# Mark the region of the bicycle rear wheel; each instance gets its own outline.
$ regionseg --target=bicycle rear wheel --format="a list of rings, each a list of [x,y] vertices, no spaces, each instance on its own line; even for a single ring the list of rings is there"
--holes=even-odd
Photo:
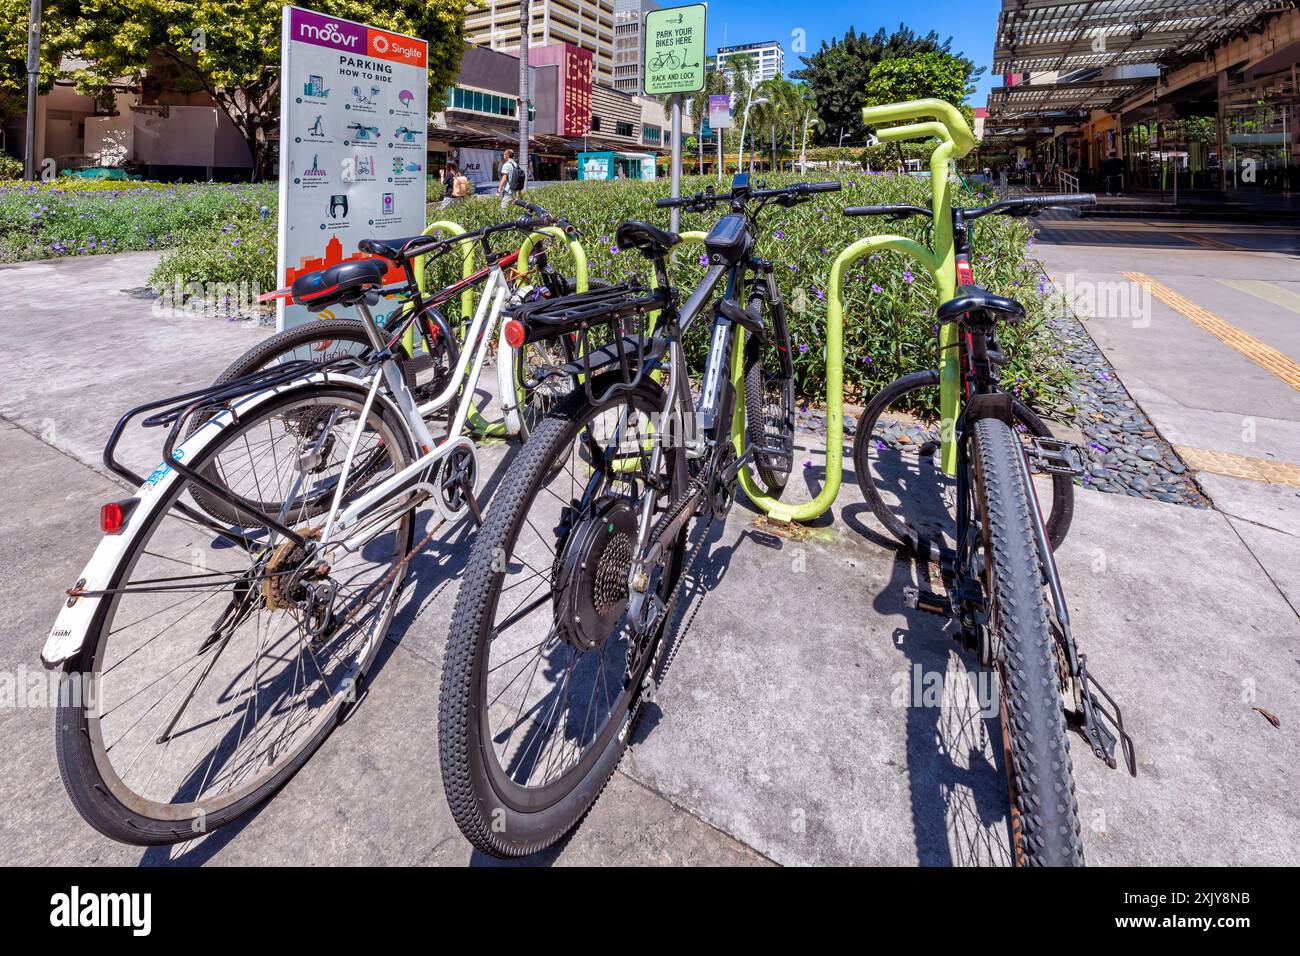
[[[854,436],[854,463],[857,482],[874,514],[890,533],[920,558],[935,561],[955,547],[956,482],[942,472],[940,454],[943,426],[933,409],[939,408],[939,372],[926,369],[897,379],[875,395],[864,411]],[[1050,483],[1050,510],[1045,524],[1054,550],[1064,541],[1072,521],[1074,488],[1069,475],[1052,475]],[[1013,405],[1018,434],[1024,438],[1052,436],[1049,427],[1029,408],[1017,400]]]
[[[192,487],[178,474],[168,489],[130,519],[131,539],[111,572],[79,654],[66,663],[56,720],[56,747],[62,779],[75,806],[89,824],[113,839],[140,845],[178,843],[227,824],[265,800],[295,772],[328,735],[352,701],[391,623],[414,530],[414,508],[393,508],[347,548],[313,550],[323,524],[292,508],[283,519],[307,540],[300,546],[243,515],[240,532],[216,531],[175,509]],[[281,492],[282,500],[308,500],[311,476],[302,472],[299,438],[282,421],[314,408],[329,411],[340,428],[362,429],[383,451],[385,473],[410,463],[414,453],[400,418],[379,402],[361,422],[365,393],[351,387],[333,386],[284,392],[230,425],[192,457],[200,473],[230,455],[246,459],[244,469],[268,487],[288,488],[301,479],[299,493]]]
[[[1041,560],[1033,534],[1030,509],[1034,507],[1014,456],[1023,454],[1016,436],[1003,422],[987,419],[977,421],[971,441],[974,505],[978,516],[982,559],[969,562],[981,567],[995,667],[1000,682],[1002,722],[1011,808],[1009,826],[1013,859],[1023,866],[1078,866],[1084,863],[1081,829],[1065,723],[1057,643],[1050,624],[1050,605],[1043,583]]]

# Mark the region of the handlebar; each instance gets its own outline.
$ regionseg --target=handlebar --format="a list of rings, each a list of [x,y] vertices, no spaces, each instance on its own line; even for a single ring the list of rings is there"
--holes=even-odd
[[[788,206],[808,200],[815,194],[839,191],[842,185],[838,180],[814,183],[798,183],[790,186],[767,189],[752,189],[747,186],[722,193],[707,191],[688,196],[663,198],[655,201],[656,208],[682,208],[693,211],[704,211],[720,203],[744,203],[751,200],[772,200]]]
[[[539,205],[527,202],[522,199],[515,199],[514,204],[529,211],[534,216],[532,220],[522,217],[514,222],[513,226],[525,231],[541,226],[558,225],[568,235],[576,234],[576,228],[570,221],[563,217],[556,216]]]
[[[1097,196],[1088,192],[1078,194],[1053,194],[1037,196],[1028,196],[1002,200],[985,207],[958,210],[967,221],[990,215],[1006,215],[1015,217],[1032,216],[1050,208],[1086,207],[1096,205]]]
[[[875,205],[847,207],[843,210],[844,216],[887,216],[893,219],[898,220],[919,216],[933,217],[932,210],[919,206],[904,204],[896,204],[894,205]]]

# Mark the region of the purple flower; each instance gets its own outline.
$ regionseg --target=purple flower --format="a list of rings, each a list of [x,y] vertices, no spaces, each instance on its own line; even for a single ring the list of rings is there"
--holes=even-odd
[[[610,246],[610,252],[612,255],[616,255],[620,253],[620,249],[616,246]]]
[[[914,274],[909,270],[903,272],[903,278],[904,282],[910,284],[914,282]]]
[[[774,234],[776,239],[780,240],[785,238],[784,232],[780,230],[776,230]]]
[[[699,262],[701,266],[707,267],[708,263],[708,259],[707,255],[702,254],[699,258]]]
[[[800,344],[798,350],[802,355],[808,351],[808,346],[805,344]]]
[[[873,283],[871,287],[871,291],[875,294],[880,294],[884,291],[882,287],[877,283]]]

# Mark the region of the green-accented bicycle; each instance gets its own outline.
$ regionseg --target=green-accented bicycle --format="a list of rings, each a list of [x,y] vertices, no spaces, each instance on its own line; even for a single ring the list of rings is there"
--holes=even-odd
[[[864,237],[843,251],[833,264],[827,297],[827,448],[842,448],[843,283],[850,266],[864,255],[887,248],[912,256],[933,276],[942,303],[937,312],[939,368],[907,375],[883,389],[867,407],[855,435],[855,472],[865,497],[884,526],[921,559],[942,563],[948,595],[908,588],[907,605],[956,619],[960,638],[999,678],[1005,764],[1011,801],[1009,835],[1014,862],[1032,865],[1080,865],[1084,858],[1066,729],[1076,727],[1097,756],[1113,768],[1119,751],[1130,773],[1137,774],[1133,748],[1117,705],[1092,677],[1074,639],[1053,550],[1066,537],[1072,512],[1073,476],[1080,472],[1077,449],[1055,438],[1037,415],[1000,387],[998,369],[1006,361],[996,338],[1001,325],[1026,320],[1023,305],[975,286],[971,262],[972,225],[990,215],[1031,216],[1047,208],[1091,205],[1096,198],[1088,195],[1039,196],[1003,200],[981,208],[953,208],[948,166],[972,150],[975,141],[958,109],[942,101],[924,100],[864,109],[864,123],[877,128],[880,141],[939,138],[931,163],[932,206],[849,207],[848,216],[926,217],[932,221],[932,248],[896,235]],[[838,453],[827,456],[825,486],[813,501],[791,506],[768,496],[741,472],[743,490],[774,520],[807,521],[827,511],[839,492],[842,465]],[[1049,479],[1052,502],[1045,519],[1032,475],[1035,470]]]

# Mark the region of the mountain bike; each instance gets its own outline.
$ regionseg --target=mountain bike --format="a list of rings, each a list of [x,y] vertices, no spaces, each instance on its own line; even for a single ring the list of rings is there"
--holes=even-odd
[[[413,308],[382,333],[370,312],[382,293],[387,265],[378,258],[344,262],[297,279],[287,294],[308,308],[356,308],[371,344],[368,353],[320,362],[285,362],[238,379],[138,406],[121,417],[104,448],[105,465],[138,487],[130,497],[103,505],[99,546],[66,597],[41,655],[44,664],[63,669],[55,749],[66,790],[86,822],[113,839],[138,845],[183,841],[227,824],[268,798],[302,765],[365,691],[365,682],[410,576],[409,565],[444,524],[477,514],[477,449],[464,428],[502,304],[512,293],[498,268],[488,278],[448,384],[427,403],[419,404],[405,380],[394,346],[428,310]],[[512,230],[530,233],[558,220],[534,215],[454,238],[417,237],[383,248],[399,261],[446,252],[461,242]],[[143,478],[118,461],[115,450],[129,423],[164,429],[163,462]],[[427,412],[456,402],[446,436],[437,441],[428,429]],[[431,503],[436,519],[425,532],[416,511]],[[213,501],[237,519],[226,522],[209,513]]]
[[[615,232],[618,248],[637,251],[653,263],[654,286],[627,285],[508,309],[505,334],[517,341],[578,337],[577,362],[599,353],[616,357],[605,372],[582,365],[578,386],[539,424],[513,463],[475,539],[466,575],[458,594],[445,654],[439,710],[439,752],[445,790],[457,825],[476,848],[499,856],[523,856],[555,843],[581,819],[615,771],[641,703],[652,698],[662,676],[665,628],[688,568],[706,540],[708,523],[726,516],[735,499],[738,475],[750,464],[762,464],[782,483],[790,468],[793,416],[790,408],[751,430],[741,395],[769,350],[789,357],[788,338],[770,264],[756,255],[757,215],[769,205],[792,206],[840,188],[838,182],[755,189],[742,174],[728,193],[659,200],[657,206],[703,211],[720,204],[729,207],[704,240],[708,270],[684,302],[669,282],[667,258],[681,237],[640,221],[624,222]],[[698,398],[693,396],[681,342],[707,311],[713,315],[709,349]],[[764,390],[785,399],[788,364],[764,370]],[[705,527],[688,555],[688,542],[697,518]],[[766,388],[768,370],[780,387]],[[740,346],[744,337],[765,347]]]
[[[865,411],[854,444],[855,470],[864,495],[883,525],[921,557],[944,563],[949,595],[906,589],[907,606],[956,619],[963,644],[998,675],[1006,770],[1011,798],[1011,848],[1018,865],[1082,865],[1084,856],[1066,729],[1072,722],[1098,757],[1114,769],[1118,747],[1131,774],[1137,774],[1133,746],[1116,703],[1087,671],[1086,656],[1077,649],[1053,551],[1070,526],[1072,478],[1082,473],[1078,450],[1055,438],[1036,415],[1001,387],[999,368],[1007,362],[997,338],[1002,328],[1028,319],[1023,305],[975,286],[971,263],[973,222],[990,215],[1033,216],[1046,209],[1094,205],[1094,196],[1070,193],[1003,200],[984,207],[951,209],[958,285],[955,297],[938,307],[937,323],[957,328],[961,412],[951,427],[957,455],[955,474],[948,480],[940,459],[944,422],[922,410],[938,406],[939,375],[935,370],[907,376],[882,389]],[[932,210],[911,206],[847,207],[845,215],[933,216]],[[945,486],[931,498],[955,506],[955,515],[942,506],[923,516],[910,507],[933,482]],[[1045,520],[1031,471],[1035,465],[1054,484],[1053,507]],[[900,445],[889,442],[890,420],[911,422]],[[904,487],[894,504],[885,500],[885,490],[901,474]]]

